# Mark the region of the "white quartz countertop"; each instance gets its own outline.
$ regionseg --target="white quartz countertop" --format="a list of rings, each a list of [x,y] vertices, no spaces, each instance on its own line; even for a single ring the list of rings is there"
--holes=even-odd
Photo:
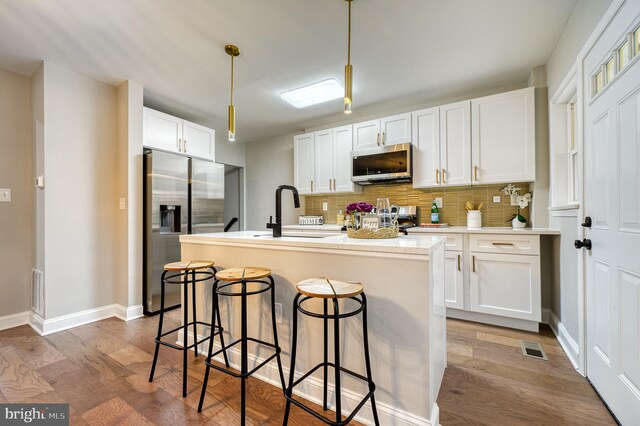
[[[558,230],[546,228],[529,228],[515,229],[511,227],[485,227],[478,229],[469,229],[463,226],[450,226],[443,228],[432,228],[414,227],[407,230],[408,234],[418,234],[422,233],[437,234],[455,233],[460,234],[510,234],[515,235],[519,234],[532,235],[560,235],[560,231]]]
[[[342,227],[341,225],[331,224],[325,224],[321,225],[283,225],[283,230],[300,230],[304,231],[308,230],[317,231],[328,232],[332,231],[336,232],[340,232]]]
[[[444,244],[446,238],[438,236],[427,237],[418,235],[414,236],[402,236],[390,239],[353,239],[344,234],[338,235],[306,237],[298,236],[285,236],[273,239],[271,231],[239,231],[237,232],[180,235],[180,243],[243,246],[249,245],[270,246],[281,246],[315,248],[322,250],[329,249],[354,251],[381,252],[403,254],[428,255],[436,248]]]

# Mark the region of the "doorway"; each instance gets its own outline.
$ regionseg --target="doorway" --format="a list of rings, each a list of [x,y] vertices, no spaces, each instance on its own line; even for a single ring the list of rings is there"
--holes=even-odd
[[[243,210],[244,192],[243,190],[244,186],[243,181],[244,169],[240,167],[225,165],[225,192],[224,197],[225,201],[224,218],[225,227],[224,231],[227,232],[239,231],[244,229],[244,222],[242,214]]]

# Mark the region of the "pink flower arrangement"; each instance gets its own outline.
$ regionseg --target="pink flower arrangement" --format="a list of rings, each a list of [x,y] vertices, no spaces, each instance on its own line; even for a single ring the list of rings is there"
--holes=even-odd
[[[357,202],[355,203],[351,203],[346,206],[346,214],[350,214],[354,212],[371,212],[373,208],[374,207],[370,204],[366,202]]]

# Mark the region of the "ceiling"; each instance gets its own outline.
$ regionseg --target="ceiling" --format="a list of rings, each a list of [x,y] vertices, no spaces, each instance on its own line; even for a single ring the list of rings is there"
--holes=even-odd
[[[242,55],[236,59],[236,106],[238,141],[249,142],[345,119],[341,99],[305,109],[295,109],[281,100],[278,93],[332,77],[342,82],[346,59],[347,3],[339,0],[0,0],[0,67],[31,76],[42,59],[116,86],[127,79],[137,81],[145,87],[145,104],[214,127],[224,134],[229,96],[230,60],[223,47],[230,42],[239,46]],[[546,63],[575,5],[578,0],[355,0],[352,5],[352,62],[354,69],[354,119],[364,111],[384,110],[386,104],[410,106],[467,92],[526,81],[532,68]]]

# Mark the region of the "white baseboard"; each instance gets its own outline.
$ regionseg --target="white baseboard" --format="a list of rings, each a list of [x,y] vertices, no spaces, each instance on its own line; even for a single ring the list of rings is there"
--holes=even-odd
[[[376,401],[380,425],[409,426],[439,426],[439,409],[435,402],[431,410],[431,418],[427,419],[399,409],[388,404]],[[294,389],[294,394],[311,402],[321,405],[323,397],[323,381],[314,377],[309,377]],[[277,387],[281,387],[280,378],[275,358],[251,376]],[[351,412],[357,406],[364,396],[348,389],[342,389],[342,408],[343,414]],[[368,425],[374,425],[370,402],[367,401],[354,418],[358,422]],[[232,368],[240,370],[240,350],[235,348],[228,349],[229,362]],[[248,358],[249,368],[263,362],[264,358],[249,354]],[[206,355],[208,351],[208,341],[204,341],[199,347],[199,352]],[[328,383],[328,401],[332,401],[334,397],[333,392],[333,385]],[[289,367],[282,365],[286,383],[288,383]],[[177,344],[182,345],[182,329],[178,333]],[[188,336],[189,345],[193,342],[193,333],[189,331]],[[221,349],[218,338],[216,340],[214,350]],[[220,362],[225,362],[221,354],[214,359]],[[329,403],[329,409],[335,411],[333,405]],[[206,337],[199,335],[198,340]],[[296,374],[296,379],[303,374]]]
[[[579,345],[570,335],[556,314],[552,311],[549,312],[549,325],[559,342],[564,351],[576,370],[579,368]]]
[[[124,321],[128,321],[143,316],[142,309],[142,305],[133,306],[128,308],[117,304],[113,304],[74,313],[49,319],[44,319],[34,312],[28,314],[29,320],[28,322],[35,331],[41,335],[47,335],[79,326],[113,317],[116,317]]]
[[[4,316],[0,317],[0,330],[4,330],[20,326],[29,324],[29,311],[27,311],[18,313]]]
[[[143,316],[143,305],[137,305],[129,307],[122,306],[122,305],[117,304],[114,305],[115,309],[115,314],[114,316],[124,321],[128,321],[139,318]]]

